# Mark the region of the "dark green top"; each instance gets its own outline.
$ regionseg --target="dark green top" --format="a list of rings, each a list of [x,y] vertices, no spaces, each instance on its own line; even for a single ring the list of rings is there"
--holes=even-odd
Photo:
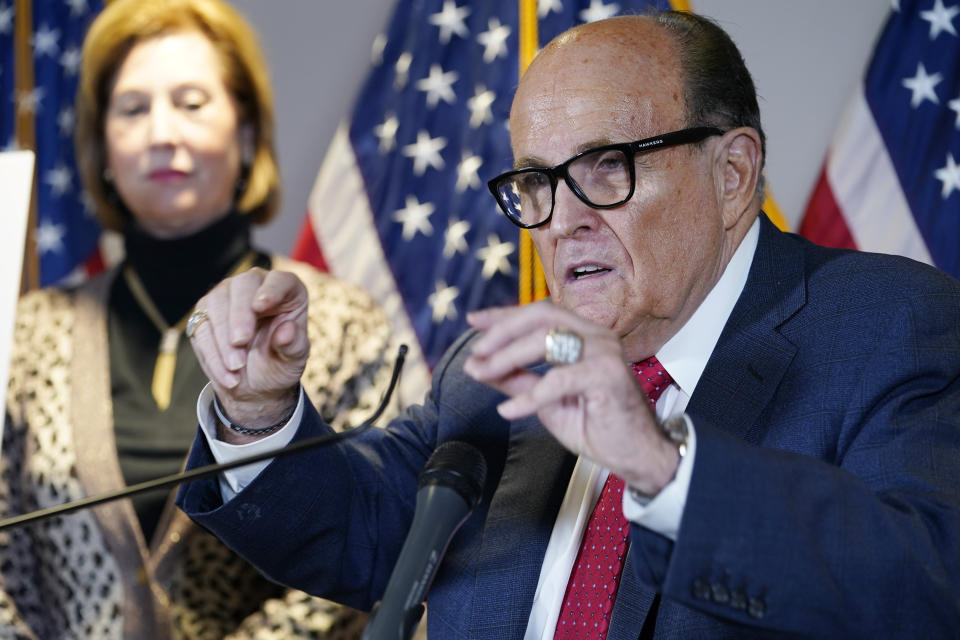
[[[159,410],[150,391],[161,335],[134,296],[120,273],[113,283],[108,302],[108,326],[111,388],[115,434],[120,466],[127,486],[180,471],[197,429],[196,407],[197,397],[207,381],[186,338],[182,336],[179,342],[170,405],[165,411]],[[250,249],[250,231],[247,217],[237,214],[231,214],[189,237],[166,240],[154,238],[135,225],[125,234],[126,259],[122,267],[131,266],[168,324],[172,326],[191,310],[198,299],[228,274]],[[149,544],[171,490],[160,490],[132,497],[146,540]],[[258,253],[254,264],[269,269],[269,257]]]

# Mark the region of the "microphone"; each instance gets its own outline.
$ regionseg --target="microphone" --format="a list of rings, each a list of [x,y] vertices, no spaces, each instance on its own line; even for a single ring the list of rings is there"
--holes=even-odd
[[[414,518],[388,583],[382,599],[375,607],[361,640],[406,640],[411,637],[424,611],[422,603],[453,535],[480,501],[486,477],[486,463],[481,453],[473,446],[462,442],[452,441],[440,445],[429,458],[419,478]]]

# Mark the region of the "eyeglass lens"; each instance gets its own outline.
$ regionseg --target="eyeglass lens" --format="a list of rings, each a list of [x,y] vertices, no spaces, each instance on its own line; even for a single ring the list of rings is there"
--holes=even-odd
[[[602,149],[581,156],[566,166],[566,178],[580,190],[578,197],[589,205],[603,207],[620,203],[628,197],[631,188],[630,159],[624,151],[619,149]],[[497,187],[501,202],[505,204],[511,217],[525,225],[533,225],[548,219],[553,206],[554,190],[550,176],[547,171],[531,170],[515,174],[500,183]]]

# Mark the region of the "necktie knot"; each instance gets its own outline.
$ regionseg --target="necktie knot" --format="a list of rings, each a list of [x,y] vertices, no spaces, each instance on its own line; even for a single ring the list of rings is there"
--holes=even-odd
[[[643,391],[646,395],[651,406],[654,406],[657,400],[665,389],[671,384],[672,379],[654,355],[644,360],[637,362],[631,364],[631,368],[641,385]]]

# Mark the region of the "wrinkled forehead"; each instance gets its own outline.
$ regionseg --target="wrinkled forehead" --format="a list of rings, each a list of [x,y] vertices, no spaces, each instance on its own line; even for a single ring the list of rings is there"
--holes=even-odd
[[[511,112],[511,139],[516,161],[528,156],[559,162],[581,148],[597,143],[630,141],[681,128],[686,120],[682,79],[674,45],[665,32],[647,19],[634,17],[585,25],[559,36],[539,54],[522,79],[515,96]]]

